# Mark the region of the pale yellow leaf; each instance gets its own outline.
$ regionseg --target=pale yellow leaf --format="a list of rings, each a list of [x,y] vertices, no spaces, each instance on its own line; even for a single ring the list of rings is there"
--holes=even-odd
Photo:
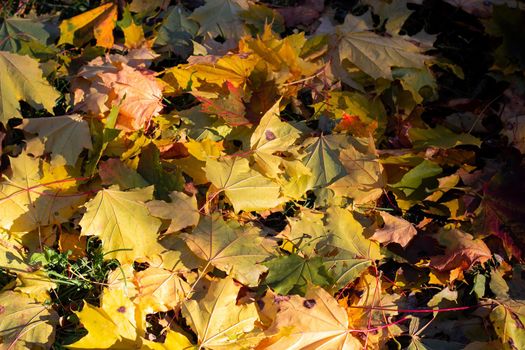
[[[42,78],[43,73],[39,66],[38,61],[28,56],[24,56],[2,51],[0,51],[0,122],[6,124],[9,119],[15,117],[21,117],[19,106],[19,100],[23,100],[36,109],[46,108],[51,113],[56,101],[60,95],[46,80]]]
[[[140,258],[145,258],[159,252],[160,247],[157,241],[157,232],[161,224],[160,220],[150,215],[144,202],[153,198],[153,186],[125,192],[113,188],[100,190],[95,197],[84,205],[87,210],[79,223],[82,228],[81,235],[96,236],[102,240],[102,246],[107,255],[104,257],[117,259],[122,263],[131,262]]]

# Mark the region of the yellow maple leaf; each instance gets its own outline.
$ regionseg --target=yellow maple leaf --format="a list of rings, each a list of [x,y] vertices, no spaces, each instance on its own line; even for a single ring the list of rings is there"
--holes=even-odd
[[[141,309],[148,313],[153,313],[162,311],[164,312],[177,308],[190,289],[190,285],[181,278],[176,271],[171,271],[159,268],[151,267],[135,274],[135,284],[137,285],[138,293],[135,302]]]
[[[214,84],[221,86],[228,81],[235,87],[243,86],[261,58],[254,55],[239,55],[237,54],[224,56],[214,62],[182,65],[166,70],[166,75],[173,77],[178,84],[179,88],[186,89],[189,85],[194,90],[200,87],[204,81],[209,84]]]
[[[69,19],[64,20],[60,25],[61,36],[58,45],[68,43],[68,44],[83,43],[90,39],[89,35],[81,38],[75,38],[75,33],[82,29],[88,29],[93,30],[93,35],[97,41],[97,45],[106,48],[111,48],[114,43],[113,30],[115,26],[117,18],[117,5],[111,2],[110,2],[88,11]]]
[[[135,314],[135,307],[131,300],[126,296],[123,290],[117,289],[105,289],[102,296],[101,307],[95,307],[85,302],[82,311],[76,313],[82,324],[87,330],[88,334],[76,342],[66,347],[72,349],[98,349],[102,348],[115,349],[135,348],[135,344],[139,341],[137,331],[137,322],[141,322],[141,320],[137,320]]]

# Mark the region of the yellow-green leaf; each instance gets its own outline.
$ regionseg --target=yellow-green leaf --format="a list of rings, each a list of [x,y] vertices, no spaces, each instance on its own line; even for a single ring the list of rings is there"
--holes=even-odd
[[[260,229],[252,226],[241,227],[238,223],[233,221],[225,222],[220,215],[212,214],[211,216],[203,217],[196,228],[189,234],[183,234],[183,237],[190,248],[197,256],[213,266],[224,271],[236,279],[245,284],[252,286],[257,286],[260,275],[267,270],[263,265],[257,264],[262,262],[270,256],[275,246],[275,242],[263,236]]]
[[[159,252],[159,246],[157,242],[157,232],[161,224],[160,220],[150,215],[144,202],[153,199],[153,186],[124,192],[113,188],[101,190],[96,196],[85,205],[87,210],[79,223],[82,228],[81,234],[88,236],[94,235],[101,239],[103,248],[107,258],[116,258],[122,263],[131,262],[139,258],[145,258]]]
[[[280,186],[260,173],[250,168],[248,160],[241,158],[235,157],[219,161],[213,160],[207,160],[205,168],[206,176],[219,191],[224,191],[227,197],[232,204],[236,212],[242,210],[246,211],[259,210],[263,210],[275,207],[283,201],[280,195]]]
[[[46,108],[49,112],[53,109],[55,102],[60,95],[46,80],[42,78],[43,73],[36,60],[27,56],[23,56],[3,51],[0,51],[0,122],[5,124],[10,118],[17,117],[21,117],[19,109],[19,100],[23,100],[28,103],[33,107],[37,109]]]

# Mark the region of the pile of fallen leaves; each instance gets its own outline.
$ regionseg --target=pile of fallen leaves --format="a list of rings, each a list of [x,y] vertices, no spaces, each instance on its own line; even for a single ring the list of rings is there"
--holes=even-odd
[[[292,1],[216,0],[194,1],[135,0],[102,3],[94,1],[5,1],[0,20],[0,339],[1,349],[325,349],[525,349],[524,197],[525,109],[524,4],[514,1],[436,1],[432,0]]]

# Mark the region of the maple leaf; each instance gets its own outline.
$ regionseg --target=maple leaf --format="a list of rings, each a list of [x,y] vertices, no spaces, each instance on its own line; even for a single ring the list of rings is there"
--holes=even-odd
[[[349,14],[345,19],[344,24],[338,27],[338,31],[341,33],[342,37],[338,47],[340,57],[348,60],[370,76],[375,79],[379,78],[392,79],[391,67],[404,67],[425,68],[425,61],[430,59],[430,57],[422,54],[420,48],[406,40],[398,36],[386,37],[367,30],[367,25],[360,19]]]
[[[520,204],[525,192],[525,186],[517,180],[522,177],[525,172],[519,167],[515,170],[503,173],[497,173],[484,184],[484,197],[482,203],[481,227],[483,231],[490,233],[500,238],[507,252],[519,259],[522,259],[522,253],[524,237],[521,233],[523,230],[523,206]]]
[[[445,255],[433,257],[431,259],[430,265],[437,270],[448,271],[456,268],[460,268],[464,270],[468,269],[477,262],[483,263],[490,259],[492,255],[490,250],[484,242],[480,239],[474,239],[470,234],[463,232],[458,229],[454,229],[450,230],[442,230],[439,234],[439,243],[446,247]]]
[[[66,44],[76,44],[81,45],[92,38],[89,36],[75,36],[77,32],[88,30],[92,30],[94,36],[97,41],[97,45],[106,48],[111,48],[114,43],[113,31],[117,20],[117,12],[118,8],[116,4],[109,2],[98,7],[69,19],[63,20],[60,26],[61,37],[57,45]]]
[[[307,256],[307,257],[314,256],[316,251],[316,246],[326,238],[326,233],[325,224],[323,220],[324,216],[324,212],[318,212],[304,208],[301,208],[301,210],[297,216],[292,218],[287,218],[290,226],[290,231],[281,233],[289,240],[299,247],[301,252]]]
[[[416,103],[421,103],[426,100],[429,101],[434,100],[437,95],[437,83],[430,69],[426,67],[424,68],[401,68],[393,68],[392,73],[393,78],[399,80],[403,88],[411,93],[412,97]]]
[[[141,25],[136,23],[128,7],[124,9],[123,15],[121,20],[117,22],[118,26],[123,30],[125,40],[124,45],[128,48],[135,48],[139,47],[145,43],[144,31]]]
[[[22,293],[10,291],[2,291],[0,295],[0,338],[2,342],[2,349],[22,349],[49,348],[54,342],[55,331],[54,327],[58,322],[58,315],[49,307],[36,302],[30,297]]]
[[[257,344],[260,340],[255,324],[258,319],[257,311],[254,304],[238,305],[236,301],[240,289],[240,285],[236,284],[233,279],[227,278],[212,283],[205,295],[197,300],[188,300],[183,302],[182,307],[182,313],[188,323],[198,336],[198,344],[199,348],[217,349],[238,349],[247,348],[251,345]]]
[[[68,188],[57,188],[56,184],[63,182],[76,183],[75,179],[64,179],[45,182],[41,167],[42,163],[39,159],[30,157],[25,152],[15,158],[10,158],[11,166],[11,175],[7,179],[0,183],[0,227],[13,232],[29,232],[41,226],[64,223],[86,197],[81,194],[74,194],[74,185]]]
[[[43,73],[36,60],[27,56],[23,56],[3,51],[0,51],[0,122],[5,124],[10,118],[17,117],[21,117],[19,109],[19,100],[23,100],[28,103],[33,107],[37,109],[43,108],[52,111],[56,101],[60,95],[46,80],[42,78]]]
[[[67,164],[74,165],[80,153],[84,149],[92,150],[92,145],[89,128],[88,124],[78,115],[71,115],[69,116],[61,116],[48,118],[28,119],[24,119],[20,128],[30,133],[38,134],[38,137],[32,139],[27,142],[27,148],[28,152],[36,156],[40,156],[45,152],[53,153],[53,157],[61,156],[65,159]]]
[[[362,204],[376,200],[383,194],[383,189],[386,185],[386,180],[382,166],[379,161],[372,146],[368,153],[361,153],[354,146],[350,145],[341,151],[339,158],[347,174],[330,185],[329,188],[333,190],[336,196],[344,196],[352,198],[356,204]]]
[[[137,295],[134,301],[143,312],[147,313],[166,312],[179,306],[184,299],[191,288],[189,284],[182,279],[176,272],[154,267],[149,267],[148,269],[135,273],[134,283],[137,285]]]
[[[304,33],[300,33],[288,36],[282,39],[276,34],[272,32],[271,25],[266,24],[263,32],[261,36],[256,38],[244,37],[239,43],[239,50],[243,53],[260,58],[260,63],[266,66],[266,72],[262,71],[269,77],[267,79],[275,80],[281,94],[286,97],[295,95],[299,86],[294,83],[300,81],[302,77],[310,77],[316,74],[322,67],[322,63],[311,62],[301,57],[301,50],[307,41]]]
[[[159,218],[171,220],[170,225],[166,231],[165,234],[176,232],[188,226],[194,226],[198,224],[200,216],[197,206],[197,201],[195,196],[188,196],[183,193],[174,191],[170,195],[171,202],[169,203],[158,200],[151,201],[146,204],[149,211],[152,215]]]
[[[160,52],[168,50],[172,52],[178,52],[181,56],[186,57],[192,53],[193,47],[191,39],[196,36],[199,28],[197,23],[189,19],[189,12],[185,7],[178,3],[176,6],[172,6],[167,10],[167,14],[158,30],[158,33],[154,43],[155,47],[160,46],[158,52]]]
[[[171,271],[184,271],[188,272],[203,266],[203,261],[197,256],[193,252],[179,235],[167,235],[160,240],[159,243],[163,248],[156,257],[149,259],[150,266],[161,268]]]
[[[312,143],[306,147],[305,151],[307,154],[303,161],[304,164],[311,170],[312,176],[309,183],[310,187],[315,188],[324,187],[329,185],[346,174],[343,166],[341,163],[337,154],[327,141],[324,136],[319,136],[321,137],[311,139]]]
[[[378,135],[383,132],[386,126],[386,113],[385,108],[379,98],[372,98],[369,96],[358,92],[340,91],[332,91],[326,100],[313,104],[316,113],[323,114],[337,120],[340,120],[338,125],[334,129],[334,131],[340,131],[347,130],[353,135],[357,137],[369,137],[370,134]]]
[[[141,350],[194,350],[195,346],[190,342],[186,336],[180,333],[168,329],[165,335],[165,339],[163,343],[154,342],[144,339],[143,338]]]
[[[504,349],[520,349],[525,347],[525,332],[524,328],[525,322],[525,307],[522,301],[515,301],[511,300],[497,306],[490,312],[490,319],[496,332],[504,346]]]
[[[340,300],[340,305],[346,307],[346,311],[348,316],[349,328],[361,330],[369,329],[372,324],[383,324],[385,320],[393,317],[398,314],[396,303],[400,296],[394,293],[385,293],[385,288],[381,280],[377,276],[364,272],[354,286],[355,292],[344,300]],[[366,332],[365,337],[365,343],[369,349],[385,348],[386,334],[394,335],[399,334],[403,331],[394,324],[390,324],[388,328],[380,327],[373,332]],[[381,308],[384,310],[376,310],[376,308]]]
[[[257,127],[253,132],[250,139],[250,148],[254,150],[253,157],[258,166],[263,170],[264,174],[272,178],[276,178],[278,174],[282,172],[280,168],[282,161],[281,157],[274,155],[274,153],[288,151],[300,135],[299,131],[288,123],[280,121],[279,112],[280,99],[263,115]]]
[[[247,125],[251,122],[245,117],[245,107],[242,98],[243,96],[241,88],[234,86],[231,82],[227,81],[226,86],[229,92],[225,97],[219,97],[214,99],[198,96],[197,97],[201,104],[202,111],[209,114],[212,114],[224,119],[228,125],[233,126]]]
[[[341,288],[356,278],[371,264],[371,260],[381,259],[381,256],[378,244],[363,237],[363,227],[354,217],[351,212],[345,209],[336,207],[331,207],[326,211],[327,215],[326,219],[327,239],[322,243],[326,244],[322,252],[324,256],[323,261],[327,270],[334,280],[334,286]]]
[[[257,350],[304,349],[320,349],[324,350],[335,349],[358,349],[362,347],[361,342],[350,332],[348,318],[346,312],[331,295],[319,287],[309,286],[304,298],[296,295],[285,298],[276,298],[274,302],[278,304],[279,309],[269,329],[264,332],[270,339],[264,340],[257,346]]]
[[[413,10],[407,8],[408,3],[415,4],[421,4],[422,0],[400,0],[390,3],[385,2],[376,0],[365,0],[365,2],[373,7],[373,12],[380,17],[382,23],[386,21],[385,29],[389,32],[394,34],[398,34],[402,27],[405,22],[408,18],[413,12]]]
[[[412,195],[422,184],[424,179],[434,177],[442,172],[442,168],[438,165],[431,161],[425,159],[416,166],[404,174],[400,181],[389,186],[396,188],[400,190],[407,196]]]
[[[41,45],[49,44],[52,35],[50,32],[50,27],[55,23],[50,23],[51,21],[41,17],[39,18],[25,18],[14,16],[16,17],[0,18],[0,35],[3,39],[0,43],[0,51],[9,51],[14,53],[18,53],[28,51],[24,46],[29,46],[35,42]]]
[[[414,148],[432,147],[436,147],[445,149],[454,147],[460,145],[474,145],[479,147],[481,145],[481,141],[477,138],[467,133],[460,134],[456,134],[448,129],[440,125],[439,125],[432,129],[427,129],[411,128],[408,132]]]
[[[278,257],[264,263],[264,265],[268,268],[269,272],[265,279],[265,282],[278,293],[284,295],[292,293],[303,293],[308,283],[323,286],[329,285],[331,281],[326,270],[321,257],[317,257],[306,259],[294,254],[291,255]]]
[[[155,195],[159,198],[164,199],[168,199],[171,192],[175,190],[182,190],[182,180],[180,174],[168,171],[163,166],[160,159],[160,153],[157,147],[146,138],[144,137],[145,144],[141,149],[140,158],[137,167],[138,173],[146,180],[150,183],[155,185]]]
[[[317,0],[307,0],[303,3],[297,4],[294,6],[279,7],[277,10],[283,17],[285,21],[287,27],[294,27],[298,25],[298,24],[302,24],[306,26],[311,24],[318,18],[319,18],[324,9],[324,2]]]
[[[223,191],[232,204],[236,212],[241,211],[262,210],[275,207],[283,201],[280,195],[280,186],[256,171],[250,168],[248,160],[243,158],[235,157],[219,161],[213,160],[207,160],[205,168],[206,176],[213,185],[217,188],[219,192]]]
[[[153,186],[141,189],[137,189],[125,192],[120,191],[113,187],[99,191],[95,197],[85,204],[86,211],[79,223],[82,228],[81,235],[101,237],[102,245],[107,257],[118,259],[121,263],[132,262],[136,259],[150,256],[158,252],[157,233],[161,224],[160,220],[151,216],[144,202],[153,199]]]
[[[57,289],[57,284],[50,279],[45,271],[41,270],[37,270],[30,272],[21,272],[17,273],[17,277],[16,286],[14,289],[15,292],[20,292],[25,294],[29,296],[38,302],[45,303],[50,301],[50,296],[48,292],[52,289]]]
[[[248,2],[245,0],[207,0],[204,6],[202,6],[196,9],[189,18],[199,23],[200,27],[197,35],[207,34],[212,37],[221,36],[225,38],[239,38],[245,34],[242,22],[239,17],[240,12],[243,11],[248,10]]]
[[[261,59],[255,55],[237,54],[235,55],[226,55],[210,63],[202,63],[182,65],[166,70],[166,76],[173,76],[180,88],[192,87],[190,88],[197,91],[203,81],[209,84],[214,84],[220,87],[227,82],[236,88],[245,84],[257,64]]]
[[[135,318],[135,306],[131,300],[126,296],[124,291],[120,289],[104,289],[101,300],[101,307],[95,307],[85,302],[83,309],[75,313],[84,327],[88,331],[87,335],[76,342],[67,346],[69,349],[98,349],[102,348],[111,349],[118,349],[133,348],[141,343],[138,333],[137,328],[141,326]]]
[[[383,227],[375,231],[373,235],[369,238],[379,242],[388,244],[391,243],[398,243],[405,248],[410,241],[417,233],[416,228],[409,222],[401,218],[397,217],[385,212],[380,212],[380,215],[384,223]]]
[[[143,68],[139,69],[129,66],[123,56],[114,55],[106,58],[99,57],[91,61],[79,71],[76,78],[72,82],[72,90],[74,97],[75,109],[96,115],[104,114],[110,110],[112,106],[119,105],[119,112],[116,124],[117,128],[125,130],[135,130],[145,127],[153,116],[158,115],[163,107],[162,102],[162,90],[155,78],[152,71]]]
[[[215,158],[215,159],[220,157],[224,149],[222,141],[216,142],[209,139],[205,139],[201,141],[189,140],[189,142],[185,144],[187,151],[198,160],[205,161],[209,158]]]
[[[59,248],[61,252],[66,252],[70,251],[72,253],[68,256],[72,260],[76,260],[85,256],[86,255],[87,239],[85,236],[80,236],[78,232],[72,232],[62,231],[59,237]]]
[[[198,226],[189,234],[182,233],[182,236],[192,251],[209,265],[217,267],[241,282],[248,285],[253,286],[257,285],[260,275],[268,269],[263,265],[259,264],[268,258],[275,246],[275,242],[263,236],[260,229],[252,226],[242,227],[236,222],[226,222],[217,214],[212,214],[211,217],[202,217]]]
[[[135,171],[127,167],[120,159],[115,158],[111,158],[106,161],[103,161],[99,163],[98,175],[100,176],[103,185],[110,185],[117,184],[121,190],[125,190],[133,188],[139,188],[146,187],[148,184],[144,178]]]
[[[33,270],[32,266],[29,264],[29,260],[26,256],[26,248],[22,244],[19,239],[15,239],[15,237],[8,235],[5,231],[0,230],[0,268],[4,269],[8,271],[16,273],[21,272],[28,272]]]
[[[397,345],[413,349],[440,347],[512,349],[524,348],[523,268],[519,263],[523,232],[521,196],[523,139],[523,77],[518,73],[523,57],[519,25],[525,6],[498,1],[475,8],[479,0],[431,1],[412,0],[362,0],[361,16],[346,15],[343,25],[333,1],[301,0],[294,6],[267,6],[251,0],[205,0],[171,5],[169,0],[133,0],[64,9],[62,16],[75,15],[58,24],[49,7],[34,1],[15,1],[0,12],[0,102],[0,348],[19,349],[66,347],[81,349],[288,349],[292,350],[381,349]],[[478,321],[471,322],[472,293],[477,299],[492,297],[477,308]],[[432,23],[436,34],[416,33],[423,23]],[[493,337],[469,343],[488,326]],[[91,303],[76,311],[74,301],[88,296]],[[65,109],[82,114],[42,117]],[[449,16],[450,4],[469,12]],[[403,216],[388,215],[388,208],[401,209]],[[493,16],[475,25],[478,14]],[[444,286],[435,294],[426,284]],[[72,334],[70,321],[78,319],[78,327]],[[478,45],[487,35],[494,39],[486,45]]]

